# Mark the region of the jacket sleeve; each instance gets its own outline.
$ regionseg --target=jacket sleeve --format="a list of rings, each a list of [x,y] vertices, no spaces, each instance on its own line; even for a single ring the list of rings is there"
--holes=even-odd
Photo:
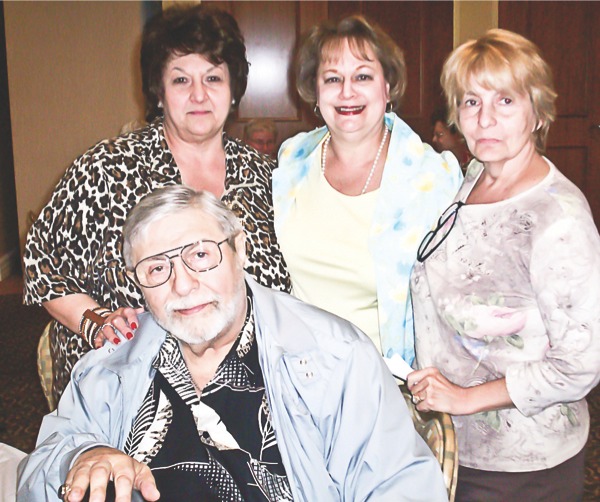
[[[370,341],[362,339],[356,342],[347,359],[339,368],[339,374],[332,379],[332,389],[335,381],[343,381],[337,412],[337,417],[330,428],[331,440],[327,463],[330,475],[339,488],[341,500],[350,501],[383,500],[440,501],[448,499],[440,465],[416,431],[399,388],[382,359]]]
[[[58,490],[63,483],[74,459],[84,451],[97,446],[117,446],[111,430],[121,428],[115,427],[122,413],[122,399],[120,395],[117,376],[113,374],[105,375],[101,378],[91,372],[86,378],[80,381],[72,380],[65,390],[58,407],[54,412],[44,417],[40,430],[35,450],[20,463],[18,471],[17,501],[32,501],[36,500],[59,501]]]

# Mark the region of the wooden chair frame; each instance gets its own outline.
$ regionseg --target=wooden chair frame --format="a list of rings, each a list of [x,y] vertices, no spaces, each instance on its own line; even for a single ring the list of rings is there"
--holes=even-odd
[[[400,387],[410,413],[417,431],[431,449],[440,464],[448,492],[449,501],[453,502],[455,498],[458,466],[458,451],[453,422],[449,414],[438,412],[419,412],[416,408],[411,399],[411,394],[405,386],[401,385]]]
[[[41,386],[50,410],[53,411],[56,407],[57,403],[56,403],[52,393],[52,382],[53,378],[52,371],[52,358],[50,350],[50,334],[53,322],[52,320],[45,328],[38,343],[37,352],[37,368]]]

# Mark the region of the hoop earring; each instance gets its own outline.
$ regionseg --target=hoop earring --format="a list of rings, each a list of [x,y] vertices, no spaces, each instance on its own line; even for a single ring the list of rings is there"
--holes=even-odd
[[[313,110],[315,114],[318,118],[322,119],[322,115],[320,111],[319,105],[317,104],[316,103]]]
[[[393,110],[393,105],[391,101],[389,102],[387,102],[385,112],[387,113],[391,113]]]
[[[236,101],[234,97],[231,102],[231,105],[234,106],[235,106]]]

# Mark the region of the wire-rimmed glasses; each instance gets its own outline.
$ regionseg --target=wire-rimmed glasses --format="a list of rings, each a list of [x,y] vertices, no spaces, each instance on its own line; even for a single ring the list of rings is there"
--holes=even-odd
[[[448,236],[456,223],[458,211],[465,203],[461,201],[457,201],[450,205],[439,218],[435,228],[427,233],[419,246],[417,253],[417,259],[419,262],[423,262],[437,250]],[[445,232],[436,242],[435,239],[441,231]]]
[[[222,261],[223,257],[221,249],[221,245],[231,239],[229,237],[219,242],[209,240],[201,240],[179,247],[171,249],[162,253],[145,258],[139,261],[133,269],[135,279],[140,286],[147,288],[154,288],[164,284],[171,278],[173,267],[173,259],[180,257],[184,265],[189,269],[195,272],[205,272],[213,269],[219,266]]]

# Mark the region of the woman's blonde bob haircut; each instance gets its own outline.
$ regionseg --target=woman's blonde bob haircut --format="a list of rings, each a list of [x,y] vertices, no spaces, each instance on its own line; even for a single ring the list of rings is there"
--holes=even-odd
[[[455,124],[460,129],[458,118],[458,109],[466,92],[470,90],[470,81],[473,77],[478,84],[487,89],[520,93],[529,95],[537,121],[537,127],[533,133],[536,149],[540,153],[544,153],[549,128],[556,115],[555,102],[557,95],[554,89],[551,69],[541,56],[538,48],[530,41],[518,34],[503,29],[492,29],[476,40],[468,41],[453,51],[444,64],[441,81],[447,100],[449,124]]]
[[[343,19],[337,23],[326,21],[313,27],[304,38],[297,53],[295,64],[297,89],[302,99],[312,105],[317,102],[317,75],[320,64],[324,61],[334,60],[341,51],[345,40],[348,40],[350,48],[356,57],[368,60],[367,53],[369,47],[382,66],[385,80],[390,86],[390,100],[392,104],[392,109],[398,106],[406,88],[406,66],[403,52],[391,38],[382,29],[366,20],[363,16],[355,15]]]

